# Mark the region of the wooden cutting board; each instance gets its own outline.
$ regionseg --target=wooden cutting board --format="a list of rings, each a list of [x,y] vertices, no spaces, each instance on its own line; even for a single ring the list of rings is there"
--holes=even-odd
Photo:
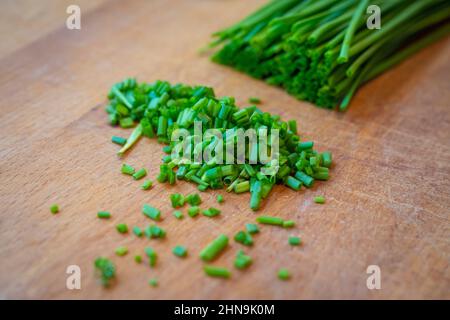
[[[450,38],[436,43],[364,87],[356,96],[348,112],[343,114],[317,108],[310,104],[298,101],[281,90],[225,67],[214,64],[196,51],[209,41],[210,33],[237,21],[262,4],[264,0],[194,1],[102,1],[99,6],[82,12],[82,30],[66,30],[64,21],[54,22],[53,29],[0,58],[0,91],[1,101],[0,126],[0,240],[0,298],[136,298],[140,299],[181,298],[257,298],[292,299],[315,298],[356,298],[369,299],[450,298],[449,240],[450,236]],[[201,217],[179,221],[173,217],[168,197],[173,192],[195,192],[195,186],[182,182],[172,186],[157,184],[149,191],[139,190],[140,183],[120,173],[121,160],[115,155],[118,147],[110,142],[111,135],[126,135],[130,132],[109,126],[104,110],[105,96],[112,84],[131,75],[142,81],[164,80],[213,86],[218,95],[235,96],[239,105],[244,106],[250,96],[261,97],[263,110],[280,114],[286,119],[297,119],[303,138],[315,140],[318,151],[333,151],[335,163],[330,181],[299,192],[278,186],[257,214],[249,210],[249,194],[235,195],[220,191],[202,193],[203,207],[216,206],[215,195],[223,193],[222,215],[216,219]],[[220,233],[232,236],[259,214],[268,214],[296,220],[297,226],[291,230],[262,226],[253,248],[245,250],[254,258],[254,264],[243,273],[231,267],[239,246],[234,242],[214,264],[231,268],[234,273],[229,281],[205,277],[198,254],[202,247]],[[139,212],[145,202],[161,209],[165,217],[161,225],[169,233],[164,241],[140,239],[131,234],[122,236],[114,228],[117,223],[144,226],[150,222]],[[142,139],[124,161],[138,167],[147,167],[151,179],[156,176],[163,152],[156,141]],[[108,256],[117,264],[117,282],[113,288],[103,290],[94,275],[93,262],[97,256]],[[132,258],[150,245],[160,254],[157,268],[136,264]],[[68,290],[66,269],[70,264],[81,267],[81,290]],[[366,285],[368,265],[378,265],[381,271],[381,290],[369,290]],[[182,261],[170,251],[177,244],[188,246],[189,256]],[[280,282],[275,275],[280,267],[291,269],[292,280]],[[289,235],[300,235],[305,243],[300,247],[290,247],[287,241]],[[116,257],[113,250],[120,245],[128,245],[130,252],[126,257]],[[98,210],[109,210],[113,216],[109,221],[96,219]],[[61,213],[52,216],[48,207],[55,202],[61,206]],[[312,198],[323,194],[328,202],[324,205],[313,204]],[[158,277],[159,288],[148,287],[147,280]],[[3,37],[15,36],[4,32]]]

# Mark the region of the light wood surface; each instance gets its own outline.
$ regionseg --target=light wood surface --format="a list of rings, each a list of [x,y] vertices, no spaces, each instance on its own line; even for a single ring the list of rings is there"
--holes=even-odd
[[[281,90],[225,67],[214,64],[196,51],[209,41],[209,34],[240,19],[264,2],[259,0],[199,1],[107,1],[82,15],[82,31],[70,31],[61,26],[43,33],[35,40],[2,57],[0,61],[0,91],[1,101],[0,126],[0,241],[0,298],[102,298],[175,299],[252,298],[260,299],[345,298],[379,299],[450,298],[449,242],[450,238],[450,91],[450,40],[440,41],[364,87],[357,95],[348,112],[344,114],[324,110],[294,99]],[[174,192],[188,193],[196,190],[193,185],[181,182],[173,187],[159,184],[149,191],[139,190],[140,183],[120,174],[121,160],[116,157],[117,146],[109,142],[112,134],[127,135],[128,131],[110,127],[103,109],[109,86],[130,75],[142,81],[164,80],[213,86],[218,95],[235,96],[239,105],[245,105],[249,95],[263,99],[262,109],[299,122],[299,128],[305,139],[314,139],[318,150],[332,150],[335,162],[330,181],[296,193],[283,187],[277,187],[257,215],[248,208],[249,195],[227,194],[223,191],[202,193],[203,206],[217,206],[214,199],[219,192],[225,196],[221,217],[175,220],[167,198]],[[253,248],[246,250],[254,259],[254,265],[244,272],[233,269],[233,259],[240,246],[234,242],[214,264],[232,268],[234,274],[230,280],[211,279],[204,275],[197,252],[220,232],[231,236],[262,213],[294,219],[298,225],[291,230],[262,226]],[[139,212],[145,202],[161,209],[165,217],[161,225],[169,233],[164,241],[143,239],[117,233],[113,227],[118,223],[145,226],[150,222]],[[143,139],[124,160],[137,167],[146,167],[151,178],[155,178],[163,152],[155,140]],[[112,289],[104,290],[94,277],[93,260],[100,255],[111,257],[117,265],[118,281]],[[134,263],[133,256],[147,246],[153,246],[160,255],[156,269]],[[75,264],[82,269],[82,290],[66,290],[66,267]],[[368,290],[366,269],[370,264],[381,267],[381,290]],[[172,255],[171,250],[178,243],[189,248],[189,256],[184,261]],[[293,274],[290,282],[277,281],[276,273],[279,267],[288,267]],[[302,236],[304,243],[302,247],[289,247],[287,240],[290,234]],[[114,257],[114,248],[126,244],[131,251],[126,257]],[[98,210],[109,210],[114,217],[108,221],[96,219]],[[61,213],[51,215],[48,208],[54,201],[60,205]],[[152,277],[159,278],[160,288],[148,287],[147,280]],[[326,205],[313,204],[314,195],[325,195]],[[8,38],[16,35],[1,33]]]

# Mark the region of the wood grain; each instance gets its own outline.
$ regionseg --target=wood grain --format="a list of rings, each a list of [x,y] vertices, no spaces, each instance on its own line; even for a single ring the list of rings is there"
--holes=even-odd
[[[0,120],[0,199],[2,206],[0,214],[0,298],[94,298],[181,299],[220,298],[293,299],[316,298],[373,299],[450,298],[449,241],[450,237],[450,109],[449,74],[450,39],[441,40],[359,90],[349,111],[344,114],[323,110],[296,100],[283,92],[228,68],[216,65],[196,52],[209,40],[209,34],[238,20],[264,2],[259,0],[199,1],[109,1],[84,15],[80,32],[58,28],[0,60],[0,94],[2,98]],[[222,191],[203,193],[204,207],[214,205],[217,193],[224,193],[223,215],[217,219],[201,217],[179,221],[172,217],[168,197],[173,192],[187,193],[196,190],[191,184],[180,183],[172,187],[158,184],[150,191],[139,190],[139,184],[120,174],[121,160],[115,156],[118,147],[108,142],[113,134],[126,135],[127,131],[110,127],[103,109],[106,93],[111,84],[130,75],[147,82],[157,79],[213,86],[217,94],[235,96],[239,105],[244,105],[250,95],[263,99],[262,109],[280,114],[287,119],[297,119],[303,136],[316,142],[318,150],[332,150],[335,161],[331,181],[297,193],[278,186],[259,212],[297,220],[297,228],[289,230],[263,226],[250,252],[255,264],[245,272],[233,271],[232,279],[226,281],[204,277],[198,255],[200,249],[220,232],[232,235],[258,216],[248,208],[249,196],[228,194]],[[166,218],[160,225],[168,231],[168,238],[162,241],[142,239],[118,234],[113,227],[120,222],[144,226],[149,222],[140,212],[143,203],[149,203],[161,209]],[[133,166],[148,168],[150,178],[156,175],[162,154],[161,145],[143,138],[125,160]],[[112,289],[104,290],[94,278],[93,261],[99,255],[111,257],[118,266],[118,281]],[[132,257],[150,245],[158,251],[161,261],[155,269],[135,264]],[[66,290],[66,266],[78,264],[82,271],[82,290]],[[382,274],[382,290],[368,290],[366,268],[373,264],[380,266]],[[232,267],[233,258],[240,245],[233,243],[214,264]],[[177,244],[187,245],[190,255],[183,262],[171,254],[171,248]],[[281,267],[290,268],[293,278],[287,282],[276,281],[276,271]],[[290,247],[286,240],[290,234],[300,235],[305,242],[301,248]],[[128,245],[131,254],[121,258],[113,256],[118,245]],[[109,221],[98,220],[95,215],[98,210],[109,210],[114,217]],[[325,205],[315,205],[311,198],[320,194],[328,198]],[[49,207],[54,201],[60,204],[61,213],[50,215]],[[155,289],[146,284],[153,275],[159,279],[160,287]]]

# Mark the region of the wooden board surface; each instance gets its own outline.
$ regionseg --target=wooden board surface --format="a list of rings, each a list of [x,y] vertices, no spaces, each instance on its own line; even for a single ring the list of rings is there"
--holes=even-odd
[[[0,128],[0,240],[0,298],[130,298],[147,299],[170,298],[257,298],[293,299],[312,298],[360,298],[367,299],[450,298],[449,240],[450,236],[450,91],[450,39],[440,41],[364,87],[357,95],[349,111],[343,114],[320,109],[290,97],[283,91],[211,62],[196,51],[208,41],[211,32],[229,25],[258,7],[264,0],[200,1],[135,1],[106,1],[96,9],[82,12],[82,31],[70,31],[61,26],[0,59],[0,91],[1,101]],[[218,95],[235,96],[239,105],[243,106],[250,95],[263,99],[262,109],[297,121],[305,139],[314,139],[319,150],[332,150],[335,161],[330,181],[297,193],[278,186],[259,212],[294,219],[298,226],[291,230],[263,226],[250,252],[255,264],[245,272],[233,271],[232,279],[226,281],[204,277],[198,251],[219,233],[232,235],[257,216],[248,207],[249,196],[228,194],[222,191],[203,193],[204,206],[214,205],[217,193],[225,196],[221,217],[174,220],[168,199],[170,192],[194,192],[194,186],[182,182],[173,187],[158,184],[150,191],[139,190],[139,184],[120,174],[121,160],[116,157],[117,147],[109,142],[112,134],[126,135],[127,131],[110,127],[103,109],[106,92],[113,83],[131,75],[148,82],[157,79],[213,86]],[[121,235],[114,230],[116,222],[145,226],[149,221],[139,212],[144,202],[160,207],[166,218],[161,224],[168,232],[167,240],[157,241]],[[155,177],[162,156],[161,145],[144,138],[125,159],[129,164],[149,169],[149,177]],[[118,282],[109,290],[104,290],[94,277],[93,260],[100,255],[111,257],[118,266]],[[159,252],[160,262],[155,269],[135,264],[132,257],[150,244]],[[82,290],[66,290],[66,267],[73,264],[81,266]],[[368,290],[366,269],[370,264],[381,267],[381,290]],[[233,243],[214,264],[230,267],[240,245]],[[171,247],[182,243],[189,248],[190,256],[182,262],[171,254]],[[282,282],[276,279],[276,270],[285,266],[292,271],[292,281]],[[290,234],[299,235],[305,240],[301,248],[290,247],[286,240]],[[127,244],[131,254],[122,258],[114,257],[114,248]],[[95,215],[98,210],[109,210],[114,215],[110,221],[98,220]],[[328,198],[325,205],[315,205],[311,198],[320,194]],[[49,207],[54,201],[60,204],[61,213],[50,215]],[[153,275],[159,279],[160,287],[155,289],[146,284]],[[4,32],[1,37],[15,37]]]

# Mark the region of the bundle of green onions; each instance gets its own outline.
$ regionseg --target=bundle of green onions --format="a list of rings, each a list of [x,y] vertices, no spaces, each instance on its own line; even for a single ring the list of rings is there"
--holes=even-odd
[[[312,187],[314,180],[328,180],[332,157],[330,152],[319,153],[313,149],[313,141],[300,142],[300,138],[297,132],[297,123],[293,120],[284,123],[278,116],[263,112],[253,105],[240,110],[235,104],[233,97],[216,98],[212,88],[201,86],[193,87],[181,84],[172,85],[164,81],[157,81],[153,83],[137,83],[135,79],[128,79],[113,86],[108,96],[110,102],[106,108],[112,125],[119,125],[124,128],[135,127],[133,131],[119,152],[122,156],[141,136],[156,137],[160,143],[168,144],[162,149],[169,155],[164,156],[157,181],[174,184],[177,179],[195,182],[201,191],[226,187],[227,191],[239,193],[251,191],[250,207],[256,211],[260,206],[262,199],[267,197],[275,183],[283,184],[295,190],[300,190],[301,186]],[[193,156],[196,152],[204,153],[205,149],[215,143],[214,139],[205,139],[195,145],[194,132],[194,123],[202,123],[202,133],[211,128],[218,129],[224,141],[231,141],[225,138],[239,130],[266,128],[268,132],[273,129],[279,130],[279,139],[277,157],[273,157],[270,162],[262,163],[258,151],[248,145],[246,138],[245,159],[243,163],[234,158],[231,165],[228,159],[222,163],[215,158],[205,162],[182,162],[173,150],[180,141],[172,141],[172,133],[177,129],[184,129],[188,131]],[[234,148],[239,141],[237,136],[231,140]],[[272,153],[273,145],[268,145],[268,153]],[[257,161],[249,161],[256,153]],[[233,157],[239,155],[233,152]]]
[[[450,33],[450,2],[446,0],[376,0],[372,1],[364,0],[273,0],[238,23],[213,35],[218,38],[209,45],[221,47],[212,57],[212,61],[231,66],[256,78],[265,79],[268,83],[281,86],[298,99],[310,101],[321,107],[333,108],[339,105],[339,110],[346,110],[356,90],[362,85],[431,43]],[[378,5],[381,13],[381,29],[368,29],[367,22],[371,15],[366,12],[369,5]]]

